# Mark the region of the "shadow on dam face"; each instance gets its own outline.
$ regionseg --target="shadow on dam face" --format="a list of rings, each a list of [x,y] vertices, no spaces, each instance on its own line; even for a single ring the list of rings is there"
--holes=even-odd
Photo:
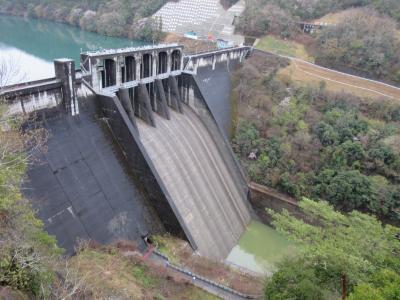
[[[80,103],[80,115],[73,117],[67,116],[63,113],[53,113],[44,118],[42,124],[48,131],[47,151],[36,154],[37,158],[28,170],[23,185],[24,196],[28,198],[38,213],[38,217],[44,222],[45,228],[49,233],[56,236],[59,246],[66,249],[67,254],[72,254],[78,239],[91,239],[104,244],[123,239],[140,241],[143,234],[150,233],[164,232],[163,226],[146,197],[145,191],[139,189],[134,179],[126,168],[124,159],[115,145],[111,136],[100,120],[96,116],[94,106],[91,99],[86,99]]]
[[[197,73],[194,77],[195,80],[214,116],[217,123],[222,130],[223,128],[223,133],[228,137],[230,136],[232,127],[232,111],[231,94],[232,88],[231,77],[231,73],[238,65],[236,61],[231,61],[229,66],[225,63],[217,63],[213,71],[211,66],[198,68]]]

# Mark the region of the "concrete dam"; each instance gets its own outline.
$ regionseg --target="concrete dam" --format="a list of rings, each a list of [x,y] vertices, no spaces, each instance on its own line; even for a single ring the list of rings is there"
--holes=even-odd
[[[226,122],[214,113],[215,97],[227,98],[226,90],[216,91],[207,99],[208,91],[204,79],[207,75],[212,80],[214,70],[228,69],[244,59],[252,50],[247,46],[185,56],[181,45],[170,44],[136,48],[115,49],[81,53],[81,69],[75,73],[74,61],[64,59],[55,61],[56,78],[7,87],[1,92],[10,104],[9,114],[38,112],[44,126],[52,132],[48,153],[42,154],[45,164],[34,166],[29,171],[27,183],[29,190],[27,196],[38,210],[47,230],[56,236],[60,245],[71,251],[78,238],[91,239],[104,243],[124,238],[137,240],[144,234],[166,231],[185,238],[199,254],[218,260],[224,259],[236,244],[251,219],[251,210],[247,197],[247,182],[226,138]]]
[[[148,126],[142,122],[138,122],[141,140],[161,179],[174,203],[198,250],[202,254],[219,258],[226,256],[237,242],[249,221],[250,217],[248,209],[244,201],[246,195],[236,186],[234,176],[226,166],[215,143],[205,127],[189,106],[183,105],[183,113],[171,112],[171,120],[166,120],[161,117],[156,116],[157,128]]]

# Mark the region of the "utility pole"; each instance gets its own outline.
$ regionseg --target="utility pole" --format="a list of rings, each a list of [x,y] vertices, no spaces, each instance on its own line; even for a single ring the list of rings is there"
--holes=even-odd
[[[342,300],[346,300],[346,276],[347,275],[343,274],[341,280],[342,278]]]

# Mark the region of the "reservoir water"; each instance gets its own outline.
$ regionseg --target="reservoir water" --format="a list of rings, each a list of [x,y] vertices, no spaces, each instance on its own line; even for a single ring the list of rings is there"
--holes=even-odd
[[[227,262],[250,270],[254,272],[263,274],[270,275],[276,270],[276,265],[282,260],[285,255],[293,253],[295,250],[294,245],[272,228],[254,220],[248,227],[246,231],[240,239],[238,245],[232,250],[227,259]]]
[[[84,31],[78,28],[64,24],[48,21],[0,15],[0,61],[6,61],[12,64],[14,69],[18,69],[18,74],[15,74],[13,79],[6,83],[11,84],[17,81],[26,81],[46,78],[54,76],[53,60],[59,58],[71,58],[75,60],[76,64],[76,68],[79,68],[79,56],[81,50],[94,50],[102,48],[115,48],[131,46],[139,46],[144,44],[143,42],[120,38],[115,38]]]

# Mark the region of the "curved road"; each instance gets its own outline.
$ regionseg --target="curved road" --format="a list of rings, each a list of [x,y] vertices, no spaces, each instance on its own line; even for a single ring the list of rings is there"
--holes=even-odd
[[[301,59],[283,55],[276,54],[271,52],[255,49],[255,52],[262,54],[263,53],[271,55],[271,54],[291,60],[295,69],[308,76],[334,83],[343,86],[343,88],[348,88],[360,91],[357,94],[374,96],[378,96],[394,100],[400,100],[400,88],[392,85],[387,84],[382,82],[361,77],[345,73],[331,69],[323,67]]]

